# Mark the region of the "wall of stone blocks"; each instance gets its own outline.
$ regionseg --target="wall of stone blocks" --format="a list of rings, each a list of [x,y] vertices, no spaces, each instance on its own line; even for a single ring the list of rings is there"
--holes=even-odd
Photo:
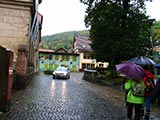
[[[20,44],[28,44],[29,40],[29,32],[31,16],[29,6],[28,8],[23,6],[8,5],[4,5],[0,4],[0,38],[0,45],[6,48],[11,49],[12,52],[14,52],[14,60],[15,62],[17,58],[18,46]],[[24,1],[29,1],[27,0],[21,0]]]

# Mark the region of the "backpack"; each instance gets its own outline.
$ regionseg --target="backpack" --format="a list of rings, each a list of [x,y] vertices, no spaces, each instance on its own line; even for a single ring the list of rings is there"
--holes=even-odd
[[[133,95],[139,97],[143,97],[144,96],[144,92],[145,88],[142,83],[141,81],[136,81],[136,82],[133,88],[132,87]]]
[[[151,93],[154,87],[154,80],[153,80],[149,78],[148,77],[146,81],[146,85],[145,92],[147,93]]]

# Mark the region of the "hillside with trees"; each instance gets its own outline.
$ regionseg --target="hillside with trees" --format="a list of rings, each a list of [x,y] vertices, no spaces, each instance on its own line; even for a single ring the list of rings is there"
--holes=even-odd
[[[56,50],[63,47],[65,49],[68,51],[69,50],[72,48],[72,43],[74,39],[74,36],[78,34],[82,35],[89,36],[89,31],[87,30],[83,30],[81,31],[73,31],[60,33],[46,36],[43,36],[42,39],[40,46],[40,48],[47,49]]]

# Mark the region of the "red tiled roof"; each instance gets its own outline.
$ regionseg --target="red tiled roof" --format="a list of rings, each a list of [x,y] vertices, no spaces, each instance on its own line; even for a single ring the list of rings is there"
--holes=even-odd
[[[39,48],[39,52],[44,52],[51,53],[55,52],[52,50]]]

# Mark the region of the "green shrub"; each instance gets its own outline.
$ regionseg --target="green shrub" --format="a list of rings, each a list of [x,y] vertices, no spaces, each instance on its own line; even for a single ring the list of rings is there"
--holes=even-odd
[[[65,61],[65,55],[60,56],[62,57],[62,61]]]
[[[77,57],[75,56],[73,56],[73,61],[76,62],[77,61]]]
[[[48,64],[44,64],[44,70],[47,70],[48,68]]]
[[[56,55],[55,58],[55,60],[59,60],[59,55]]]
[[[74,64],[72,67],[72,71],[76,71],[76,66]]]
[[[55,64],[54,68],[56,69],[60,66],[58,64]]]
[[[66,57],[66,61],[69,61],[70,57],[68,54]]]
[[[53,65],[51,64],[49,64],[49,70],[53,70]]]
[[[44,74],[48,74],[51,75],[53,71],[49,70],[46,70],[45,69]]]

